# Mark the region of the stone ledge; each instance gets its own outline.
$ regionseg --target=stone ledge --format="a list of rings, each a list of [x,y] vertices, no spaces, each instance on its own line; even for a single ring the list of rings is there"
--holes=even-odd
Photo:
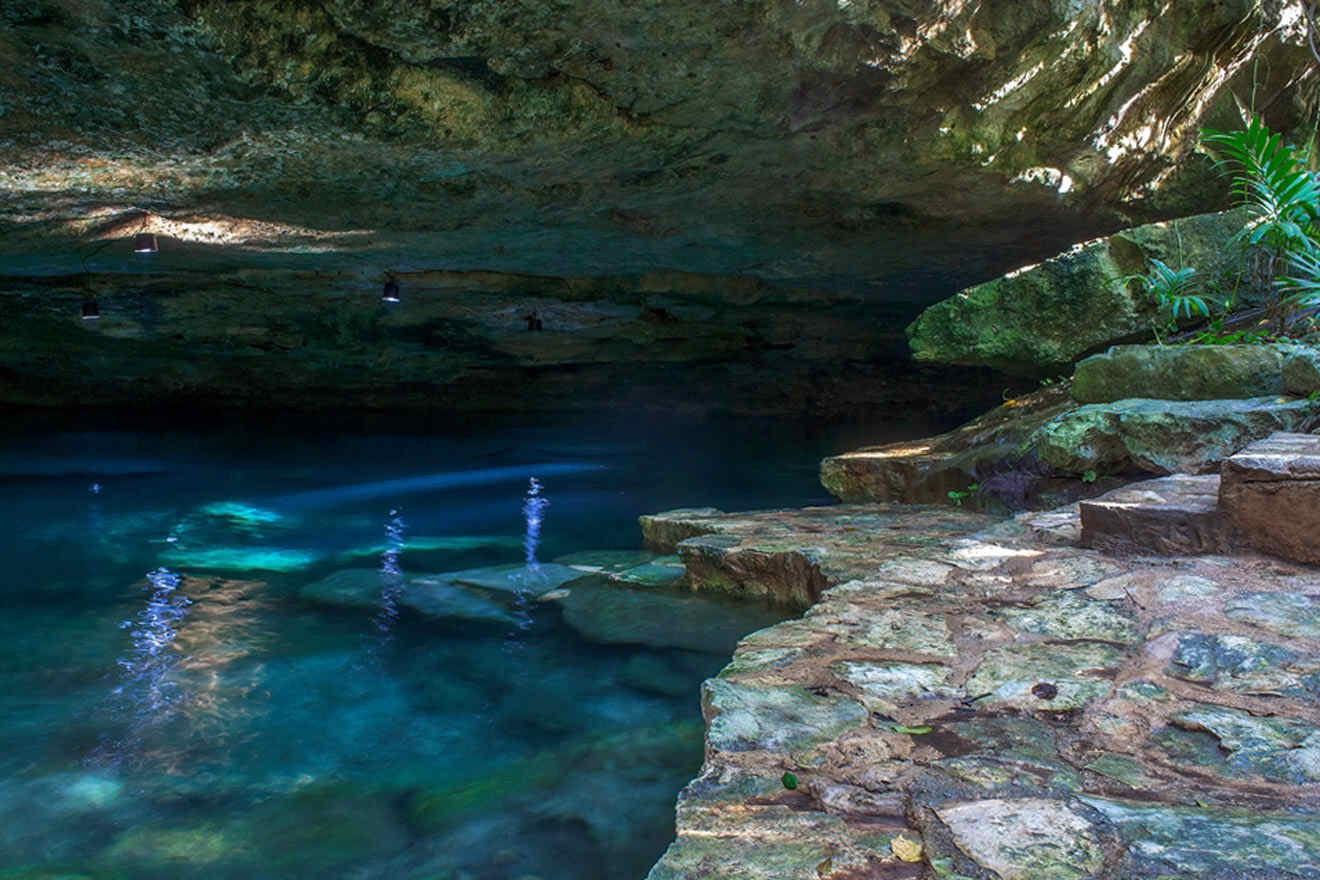
[[[1299,562],[1320,563],[1320,435],[1280,433],[1252,444],[1224,462],[1219,503],[1227,519],[1247,543],[1260,550]]]
[[[1176,475],[1137,483],[1079,504],[1081,546],[1113,552],[1142,552],[1166,555],[1218,553],[1227,552],[1234,543],[1232,526],[1219,507],[1220,476],[1216,475]]]
[[[703,691],[708,745],[702,773],[678,798],[677,838],[649,876],[650,880],[732,877],[821,880],[867,877],[918,878],[1237,878],[1309,879],[1320,875],[1320,625],[1320,576],[1316,570],[1246,552],[1228,556],[1117,557],[1063,543],[1079,528],[1076,508],[1024,516],[967,531],[910,529],[902,545],[891,540],[903,529],[873,527],[920,511],[878,505],[871,528],[860,529],[858,508],[823,508],[707,518],[726,546],[823,547],[817,562],[828,585],[806,615],[745,636],[727,667]],[[1210,481],[1193,482],[1205,498]]]

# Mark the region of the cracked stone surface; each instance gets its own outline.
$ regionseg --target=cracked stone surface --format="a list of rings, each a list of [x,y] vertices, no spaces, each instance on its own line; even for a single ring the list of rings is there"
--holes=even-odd
[[[1077,507],[998,520],[962,511],[854,505],[750,514],[679,513],[647,520],[658,530],[682,522],[705,533],[679,540],[678,550],[698,586],[749,593],[752,571],[739,554],[797,555],[771,572],[783,582],[809,569],[821,591],[805,615],[748,635],[702,696],[708,729],[704,768],[678,799],[678,837],[648,880],[711,877],[835,878],[1185,880],[1315,880],[1320,871],[1320,569],[1247,552],[1230,555],[1118,556],[1079,546]],[[899,859],[898,836],[922,843],[919,862]]]

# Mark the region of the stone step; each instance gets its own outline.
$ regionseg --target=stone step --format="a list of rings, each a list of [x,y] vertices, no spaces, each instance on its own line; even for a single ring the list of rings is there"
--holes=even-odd
[[[1243,542],[1262,551],[1299,562],[1320,563],[1320,435],[1281,432],[1250,445],[1224,462],[1218,501],[1226,519],[1241,536]]]
[[[1133,484],[1080,503],[1081,543],[1085,547],[1123,553],[1152,553],[1162,555],[1189,555],[1226,553],[1233,544],[1232,526],[1219,508],[1220,477],[1216,475],[1195,476],[1180,474]]]

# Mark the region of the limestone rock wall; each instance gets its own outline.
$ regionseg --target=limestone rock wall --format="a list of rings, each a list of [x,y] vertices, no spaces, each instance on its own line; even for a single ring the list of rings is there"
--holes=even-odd
[[[1031,0],[891,0],[617,4],[606,0],[390,3],[247,0],[86,0],[4,4],[0,28],[0,251],[77,256],[88,235],[118,212],[141,208],[159,225],[199,212],[228,220],[174,231],[188,239],[287,250],[315,232],[353,233],[355,248],[437,258],[453,269],[494,268],[558,276],[642,271],[659,266],[702,272],[887,285],[890,296],[930,300],[930,283],[913,292],[911,274],[947,262],[946,284],[972,283],[1116,224],[1115,212],[1136,216],[1204,209],[1224,200],[1223,185],[1191,151],[1199,125],[1233,125],[1232,90],[1286,129],[1298,124],[1314,80],[1295,5],[1276,0]],[[243,221],[271,224],[256,237]]]

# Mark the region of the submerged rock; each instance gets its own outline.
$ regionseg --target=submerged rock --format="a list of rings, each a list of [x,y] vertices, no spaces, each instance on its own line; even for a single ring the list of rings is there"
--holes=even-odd
[[[586,576],[584,572],[571,567],[554,563],[546,563],[533,566],[522,564],[499,565],[438,574],[433,577],[436,582],[448,582],[501,594],[516,594],[525,592],[535,596],[543,595]]]
[[[730,653],[739,640],[749,633],[782,620],[786,613],[785,609],[667,590],[641,590],[605,583],[579,583],[566,590],[564,595],[556,600],[564,608],[564,621],[587,639],[606,644],[636,644],[659,649],[672,648],[719,654]]]
[[[403,581],[394,600],[398,605],[410,608],[423,616],[436,619],[453,619],[492,625],[512,625],[515,621],[503,606],[471,591],[435,578],[419,577]],[[303,587],[299,592],[300,598],[318,603],[356,608],[375,609],[382,605],[385,582],[379,569],[347,569],[335,572],[321,580]]]
[[[269,547],[176,547],[160,554],[161,562],[171,567],[186,570],[224,571],[229,572],[289,572],[308,568],[320,560],[320,555],[310,550]]]

